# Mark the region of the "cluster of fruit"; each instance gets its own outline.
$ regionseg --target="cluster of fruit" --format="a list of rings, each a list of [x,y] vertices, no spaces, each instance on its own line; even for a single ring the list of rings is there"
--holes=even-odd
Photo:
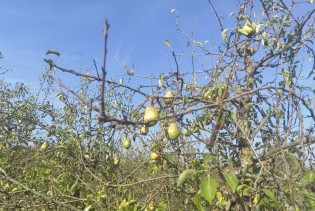
[[[145,111],[143,117],[143,121],[144,123],[140,129],[140,134],[143,135],[147,135],[149,131],[149,127],[156,125],[160,118],[159,113],[154,106],[150,105],[145,108]],[[166,128],[165,129],[165,135],[167,139],[172,140],[176,140],[181,134],[181,132],[176,122],[172,121],[168,123],[168,127]],[[171,90],[167,91],[164,97],[163,96],[164,103],[168,106],[170,106],[174,103],[175,97]],[[131,146],[131,140],[128,136],[124,136],[122,141],[122,145],[125,149],[129,149]],[[150,156],[150,160],[155,160],[159,159],[161,153],[157,152],[152,152]],[[191,134],[190,133],[186,128],[183,132],[184,135],[188,136]]]

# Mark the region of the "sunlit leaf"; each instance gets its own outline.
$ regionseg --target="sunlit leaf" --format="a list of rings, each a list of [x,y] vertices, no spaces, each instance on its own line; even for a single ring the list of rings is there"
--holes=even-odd
[[[169,41],[168,40],[164,40],[164,44],[168,46],[169,47],[171,47],[171,45]]]
[[[223,40],[226,41],[227,39],[227,33],[228,29],[226,29],[222,31],[221,35]]]
[[[201,181],[200,189],[201,191],[201,196],[210,204],[211,204],[216,195],[216,190],[218,186],[218,183],[211,177],[209,176],[205,178]]]

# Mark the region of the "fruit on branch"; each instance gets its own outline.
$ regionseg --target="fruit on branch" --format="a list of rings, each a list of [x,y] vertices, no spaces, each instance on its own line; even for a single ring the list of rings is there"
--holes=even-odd
[[[126,136],[123,138],[122,145],[125,149],[129,149],[131,146],[131,141],[129,137]]]
[[[196,122],[194,122],[193,125],[193,129],[194,133],[198,133],[200,130],[199,124]]]
[[[171,122],[173,123],[170,123],[167,129],[167,138],[170,140],[175,140],[179,137],[180,133],[180,131],[176,123],[175,122]]]
[[[44,141],[40,147],[40,151],[45,151],[48,147],[48,142],[46,141]]]
[[[152,106],[147,106],[145,110],[145,111],[143,119],[146,125],[147,124],[149,126],[154,126],[157,122],[158,117],[159,119],[159,115],[155,108]]]
[[[143,135],[147,135],[148,133],[148,126],[147,125],[143,125],[140,129],[140,133]]]
[[[120,161],[119,157],[114,157],[113,161],[114,165],[119,165]]]
[[[184,136],[190,136],[191,134],[191,133],[188,129],[184,129],[183,132],[182,132]]]
[[[47,136],[45,137],[50,137],[52,133],[50,132],[52,131],[48,130],[45,135]]]
[[[164,98],[164,100],[165,104],[170,105],[173,103],[174,97],[174,96],[171,90],[168,90],[165,95]]]
[[[150,159],[153,160],[157,160],[161,157],[160,156],[158,153],[154,152],[153,151],[150,155]]]
[[[244,26],[240,29],[235,30],[239,33],[248,37],[250,37],[258,33],[259,32],[259,28],[264,24],[259,24],[257,25],[256,23],[252,22],[248,19],[246,19],[245,22]]]

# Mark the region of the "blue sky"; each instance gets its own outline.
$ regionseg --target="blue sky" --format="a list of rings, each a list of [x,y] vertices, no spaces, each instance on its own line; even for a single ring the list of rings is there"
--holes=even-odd
[[[108,72],[110,76],[119,75],[125,72],[121,66],[113,59],[117,57],[121,63],[128,65],[135,65],[135,71],[139,74],[153,74],[158,75],[169,70],[169,62],[168,57],[171,50],[162,42],[166,39],[170,41],[175,51],[179,52],[185,49],[186,40],[175,28],[175,15],[170,12],[174,8],[179,14],[182,27],[189,33],[196,23],[195,38],[200,41],[221,39],[221,36],[207,0],[198,1],[184,0],[161,0],[157,1],[139,0],[135,1],[117,0],[96,0],[88,1],[68,0],[64,1],[58,0],[51,1],[35,0],[21,1],[15,0],[5,1],[1,0],[0,23],[2,29],[0,35],[0,50],[5,58],[0,61],[0,65],[12,69],[11,73],[5,75],[6,80],[13,82],[20,81],[32,84],[33,88],[38,85],[37,79],[44,70],[46,65],[43,59],[47,50],[56,49],[62,54],[57,63],[67,68],[78,69],[82,63],[83,68],[92,68],[92,59],[97,59],[101,67],[103,52],[103,39],[102,34],[104,18],[108,18],[110,25],[108,47]],[[236,2],[229,4],[213,1],[219,12],[223,15],[228,15],[237,6]]]

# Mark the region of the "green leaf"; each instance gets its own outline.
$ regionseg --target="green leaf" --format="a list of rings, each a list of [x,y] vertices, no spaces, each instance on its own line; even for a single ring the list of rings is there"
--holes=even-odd
[[[236,175],[232,172],[224,172],[223,174],[225,179],[227,182],[232,192],[235,193],[235,191],[239,183],[239,181]]]
[[[171,47],[171,45],[169,41],[168,40],[164,40],[164,44],[168,46],[169,47]]]
[[[185,95],[183,95],[182,98],[183,103],[185,106],[188,102],[188,97]]]
[[[211,161],[216,159],[216,157],[215,156],[210,154],[211,153],[202,153],[202,155],[204,163],[207,163]]]
[[[195,171],[191,169],[186,169],[188,170],[184,170],[180,175],[177,182],[177,187],[180,187],[182,184],[193,176],[195,175]]]
[[[267,197],[271,200],[275,200],[275,196],[273,192],[271,190],[267,189],[263,189],[263,191]]]
[[[48,50],[46,53],[46,55],[53,54],[59,56],[60,56],[60,53],[58,51],[51,49],[52,50]]]
[[[193,199],[193,202],[196,207],[198,211],[204,211],[205,210],[200,203],[199,197],[198,194],[196,194]]]
[[[214,199],[216,194],[216,190],[218,186],[217,182],[212,178],[209,176],[205,178],[201,181],[200,189],[201,191],[201,196],[210,204],[212,203],[213,199]]]
[[[304,175],[301,180],[301,183],[305,185],[312,183],[314,183],[315,181],[315,172],[314,170],[312,171],[307,171]]]
[[[158,208],[157,206],[156,211],[166,211],[167,209],[167,204],[165,202],[161,202],[158,204]]]

